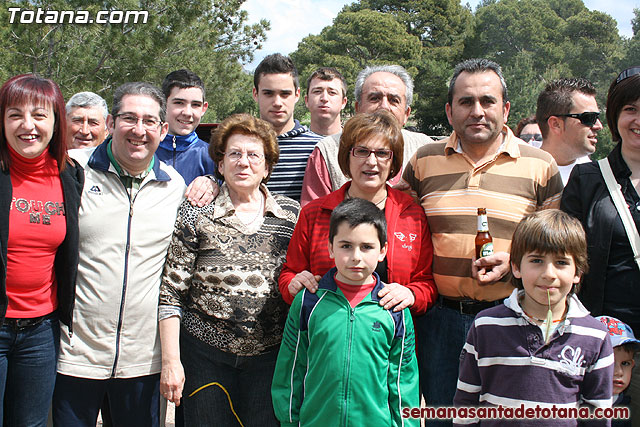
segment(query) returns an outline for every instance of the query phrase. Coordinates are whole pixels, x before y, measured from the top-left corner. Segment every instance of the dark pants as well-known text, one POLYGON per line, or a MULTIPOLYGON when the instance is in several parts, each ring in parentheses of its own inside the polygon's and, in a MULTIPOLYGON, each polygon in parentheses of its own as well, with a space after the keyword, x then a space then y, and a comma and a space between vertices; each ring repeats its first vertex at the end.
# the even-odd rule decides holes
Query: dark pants
POLYGON ((182 398, 185 426, 191 427, 200 426, 240 426, 234 411, 244 426, 249 427, 257 426, 261 427, 278 426, 273 409, 271 397, 271 386, 278 350, 275 349, 263 355, 243 357, 220 351, 194 337, 182 329, 180 338, 181 358, 185 373, 185 385, 182 398), (188 395, 201 387, 214 381, 220 385, 212 385, 201 390, 191 397, 188 395))
MULTIPOLYGON (((466 315, 437 303, 423 316, 414 318, 417 340, 417 350, 421 389, 427 405, 432 407, 453 406, 453 399, 456 391, 461 351, 466 341, 467 335, 475 317, 471 315, 466 315)), ((442 421, 426 420, 425 425, 452 425, 452 420, 442 421)))
POLYGON ((34 326, 21 329, 15 328, 6 322, 0 329, 0 426, 46 426, 49 408, 56 378, 56 367, 59 344, 60 325, 55 315, 34 326))
POLYGON ((159 374, 126 379, 112 379, 100 380, 81 378, 58 374, 53 399, 52 409, 54 426, 67 427, 83 426, 92 427, 96 425, 98 413, 103 402, 104 394, 108 395, 113 425, 120 427, 159 427, 159 374))

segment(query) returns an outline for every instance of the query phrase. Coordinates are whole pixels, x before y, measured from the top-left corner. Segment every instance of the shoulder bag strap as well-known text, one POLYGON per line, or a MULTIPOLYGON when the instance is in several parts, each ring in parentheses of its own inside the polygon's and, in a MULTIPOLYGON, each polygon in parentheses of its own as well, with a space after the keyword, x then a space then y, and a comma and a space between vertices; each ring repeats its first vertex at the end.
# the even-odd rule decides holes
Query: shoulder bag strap
POLYGON ((614 204, 622 220, 634 255, 634 259, 640 270, 640 236, 630 213, 626 202, 618 184, 614 176, 607 158, 597 161, 614 204))

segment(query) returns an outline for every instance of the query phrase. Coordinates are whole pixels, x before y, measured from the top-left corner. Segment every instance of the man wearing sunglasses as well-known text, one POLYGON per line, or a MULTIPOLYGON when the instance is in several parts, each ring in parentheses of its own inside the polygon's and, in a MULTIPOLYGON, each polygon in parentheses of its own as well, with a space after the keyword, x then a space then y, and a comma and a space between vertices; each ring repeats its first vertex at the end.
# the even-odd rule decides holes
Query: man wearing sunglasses
POLYGON ((550 153, 556 161, 565 185, 573 168, 576 164, 590 162, 588 155, 594 152, 597 144, 597 134, 603 127, 599 119, 599 109, 595 98, 596 90, 592 83, 582 78, 563 78, 550 82, 539 96, 537 102, 536 118, 543 138, 542 149, 550 153))

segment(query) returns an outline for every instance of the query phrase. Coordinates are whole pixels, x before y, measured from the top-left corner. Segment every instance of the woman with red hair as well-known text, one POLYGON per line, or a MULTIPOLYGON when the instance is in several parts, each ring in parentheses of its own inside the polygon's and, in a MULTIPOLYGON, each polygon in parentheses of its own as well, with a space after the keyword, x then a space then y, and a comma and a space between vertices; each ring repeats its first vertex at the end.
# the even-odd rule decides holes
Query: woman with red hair
POLYGON ((0 89, 0 322, 0 423, 6 425, 45 426, 54 386, 59 339, 59 320, 70 326, 77 268, 78 248, 78 210, 84 177, 82 168, 71 162, 66 153, 66 122, 64 101, 58 86, 50 80, 27 74, 11 77, 0 89))

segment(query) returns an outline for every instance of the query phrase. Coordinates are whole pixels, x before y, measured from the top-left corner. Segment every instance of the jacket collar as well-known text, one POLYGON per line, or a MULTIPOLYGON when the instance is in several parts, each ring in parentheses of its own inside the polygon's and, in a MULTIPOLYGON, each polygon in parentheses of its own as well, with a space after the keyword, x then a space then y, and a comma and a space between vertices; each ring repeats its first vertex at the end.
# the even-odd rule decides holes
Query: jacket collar
MULTIPOLYGON (((105 172, 111 172, 117 175, 117 171, 112 167, 107 151, 107 147, 112 138, 110 135, 102 144, 98 145, 91 155, 87 165, 93 169, 105 172)), ((154 164, 152 170, 149 175, 153 174, 154 179, 158 181, 170 181, 171 179, 169 175, 160 167, 161 162, 154 152, 154 164)))
POLYGON ((199 139, 195 131, 187 135, 182 136, 178 135, 167 134, 165 138, 160 142, 160 146, 165 149, 172 151, 173 149, 174 140, 176 145, 175 150, 178 151, 185 151, 198 141, 199 139))
MULTIPOLYGON (((414 202, 412 197, 402 192, 391 187, 387 184, 386 186, 388 194, 387 203, 391 202, 393 205, 398 206, 399 212, 402 212, 414 202)), ((326 196, 321 206, 324 209, 332 210, 345 199, 347 192, 351 185, 351 180, 348 180, 342 187, 326 196)))
MULTIPOLYGON (((214 201, 213 218, 220 218, 231 215, 235 212, 235 208, 232 203, 229 194, 229 189, 225 182, 220 188, 220 192, 214 201)), ((260 184, 260 191, 265 195, 265 215, 270 212, 274 216, 283 219, 287 219, 288 217, 287 211, 282 208, 275 199, 268 189, 265 184, 260 184)))
MULTIPOLYGON (((566 319, 579 318, 589 315, 589 312, 580 301, 576 295, 572 293, 571 295, 567 296, 568 308, 566 316, 566 319)), ((516 313, 519 317, 525 317, 524 312, 520 305, 519 300, 524 293, 524 290, 518 289, 514 289, 509 297, 503 301, 505 305, 516 313)))
POLYGON ((612 150, 607 157, 610 163, 612 171, 617 178, 629 178, 631 175, 631 171, 626 163, 623 158, 621 152, 621 147, 622 143, 620 141, 612 150))
MULTIPOLYGON (((334 279, 334 277, 338 269, 334 266, 323 276, 318 284, 318 288, 333 292, 337 292, 337 285, 334 279)), ((378 295, 380 290, 385 286, 381 281, 379 276, 376 272, 372 272, 373 275, 376 281, 376 283, 373 288, 370 294, 371 301, 378 302, 382 299, 378 295)))
MULTIPOLYGON (((502 132, 504 138, 503 142, 497 152, 496 157, 503 153, 513 158, 518 158, 520 155, 518 144, 521 140, 516 137, 508 126, 503 125, 502 132)), ((459 153, 461 149, 460 144, 459 137, 455 131, 454 131, 447 140, 445 147, 445 155, 451 155, 455 153, 459 153)))

